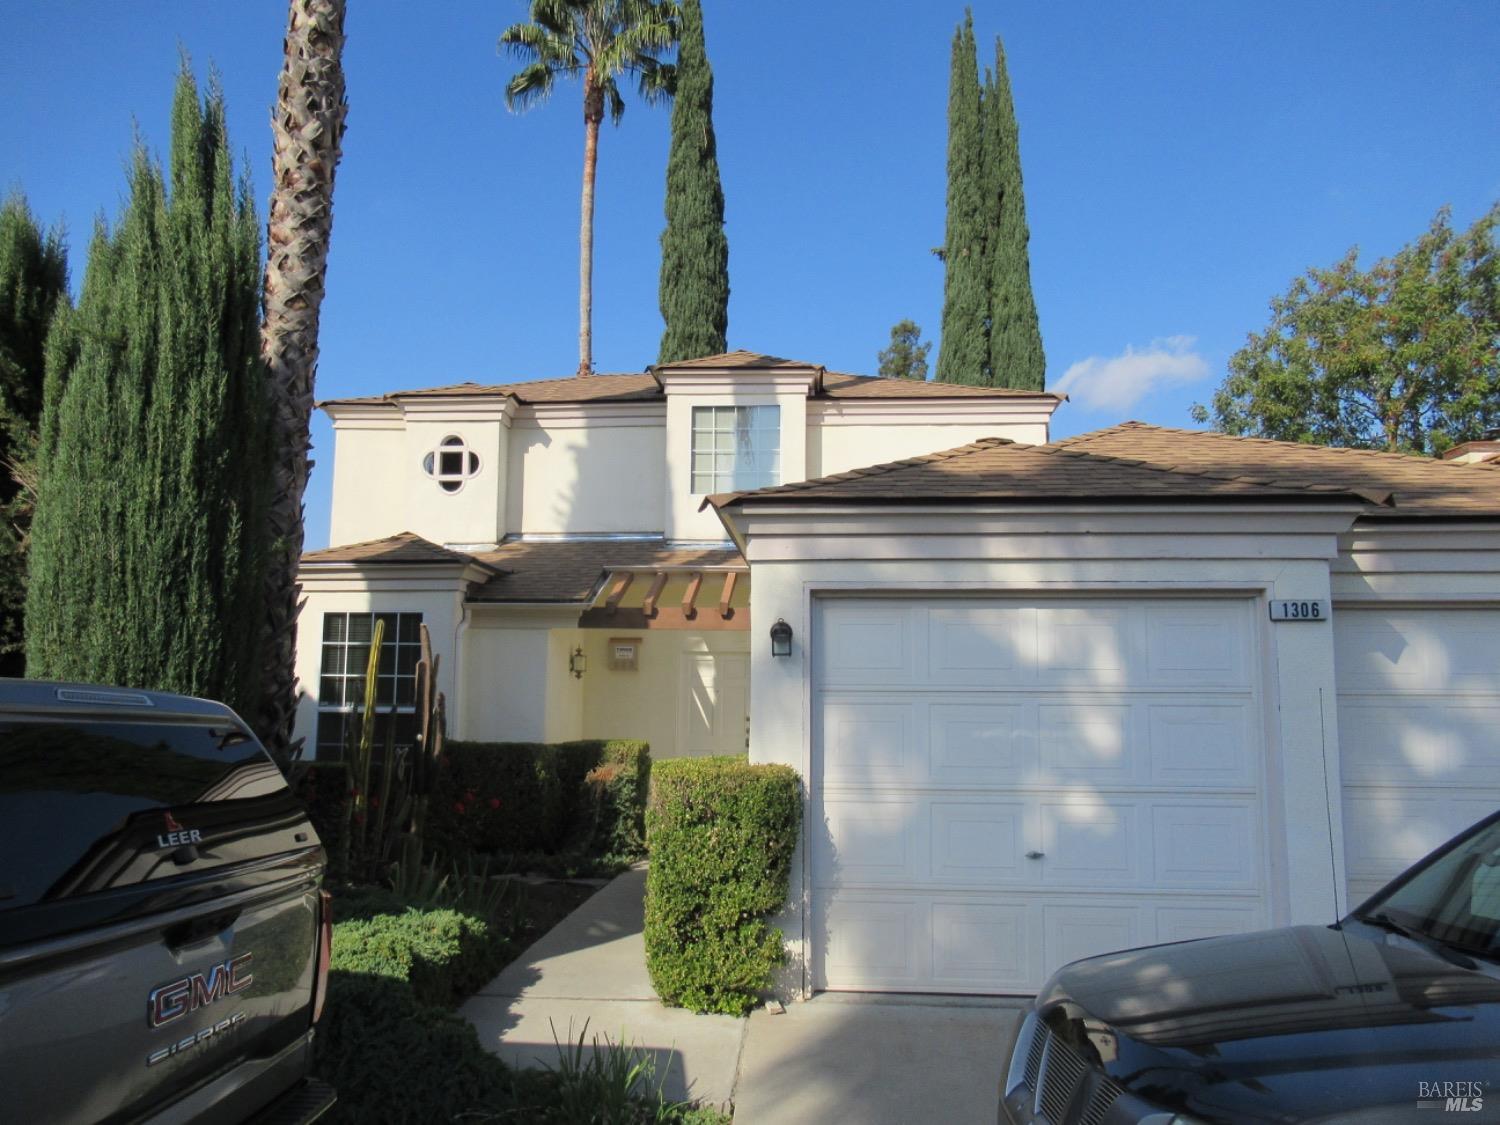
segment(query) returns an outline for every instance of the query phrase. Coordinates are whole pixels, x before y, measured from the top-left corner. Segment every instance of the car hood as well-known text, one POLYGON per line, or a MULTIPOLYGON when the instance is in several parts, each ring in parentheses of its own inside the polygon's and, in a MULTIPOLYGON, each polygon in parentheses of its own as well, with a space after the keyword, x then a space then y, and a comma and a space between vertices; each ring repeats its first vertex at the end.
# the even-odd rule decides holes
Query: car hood
POLYGON ((1138 949, 1076 962, 1059 970, 1035 1004, 1044 1022, 1123 1087, 1153 1102, 1211 1121, 1370 1120, 1379 1109, 1400 1120, 1426 1096, 1448 1096, 1432 1083, 1476 1083, 1460 1092, 1484 1097, 1491 1083, 1500 1103, 1500 969, 1424 943, 1349 920, 1339 928, 1297 927, 1138 949))

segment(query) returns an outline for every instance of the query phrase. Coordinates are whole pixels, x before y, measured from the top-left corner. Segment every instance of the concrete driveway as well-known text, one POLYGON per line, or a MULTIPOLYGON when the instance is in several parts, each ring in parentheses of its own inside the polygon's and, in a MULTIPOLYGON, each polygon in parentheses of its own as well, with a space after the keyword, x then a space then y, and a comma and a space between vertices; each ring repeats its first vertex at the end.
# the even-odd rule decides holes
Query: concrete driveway
POLYGON ((698 1015, 660 1005, 645 969, 642 929, 645 871, 639 868, 621 875, 547 933, 461 1008, 486 1047, 519 1068, 557 1064, 555 1039, 577 1038, 587 1020, 589 1037, 602 1034, 653 1054, 666 1098, 733 1107, 736 1125, 854 1122, 880 1125, 993 1123, 997 1118, 1002 1048, 1022 1009, 1018 1002, 828 994, 788 1006, 783 1015, 757 1009, 747 1021, 720 1015, 698 1015))

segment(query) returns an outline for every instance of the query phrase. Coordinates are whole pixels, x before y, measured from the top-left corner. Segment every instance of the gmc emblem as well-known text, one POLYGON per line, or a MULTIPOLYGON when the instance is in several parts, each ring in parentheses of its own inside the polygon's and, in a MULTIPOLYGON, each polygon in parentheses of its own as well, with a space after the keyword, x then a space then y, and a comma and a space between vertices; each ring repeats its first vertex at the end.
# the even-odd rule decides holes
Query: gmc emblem
POLYGON ((154 988, 148 996, 148 1022, 150 1027, 159 1027, 228 996, 241 992, 252 984, 254 975, 249 971, 254 954, 247 953, 214 965, 205 972, 197 973, 154 988))

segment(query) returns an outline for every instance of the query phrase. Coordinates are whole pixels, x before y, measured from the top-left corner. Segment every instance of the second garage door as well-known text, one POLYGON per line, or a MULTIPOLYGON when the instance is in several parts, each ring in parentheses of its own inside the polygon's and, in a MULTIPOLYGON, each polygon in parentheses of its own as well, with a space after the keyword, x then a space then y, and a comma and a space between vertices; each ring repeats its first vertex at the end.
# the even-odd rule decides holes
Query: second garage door
POLYGON ((815 602, 811 854, 813 983, 819 989, 1026 993, 1069 959, 1136 945, 1251 929, 1268 924, 1261 787, 1263 764, 1259 682, 1249 600, 1072 600, 826 598, 815 602))
POLYGON ((1338 606, 1334 616, 1346 858, 1351 904, 1356 904, 1395 875, 1466 826, 1500 808, 1500 611, 1491 608, 1375 607, 1338 606))

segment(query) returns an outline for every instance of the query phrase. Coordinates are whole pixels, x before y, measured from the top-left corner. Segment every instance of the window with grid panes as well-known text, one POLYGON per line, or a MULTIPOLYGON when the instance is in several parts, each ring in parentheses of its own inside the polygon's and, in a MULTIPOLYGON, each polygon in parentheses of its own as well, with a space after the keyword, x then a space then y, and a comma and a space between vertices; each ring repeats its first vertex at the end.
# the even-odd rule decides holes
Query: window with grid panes
POLYGON ((691 490, 695 495, 752 489, 780 484, 780 431, 778 406, 701 406, 693 408, 691 490))
POLYGON ((324 613, 316 745, 317 757, 325 760, 346 757, 352 737, 357 737, 358 709, 362 705, 375 622, 384 621, 383 641, 378 655, 375 748, 384 747, 388 728, 393 721, 396 747, 409 747, 416 738, 415 695, 416 666, 419 661, 421 613, 324 613))

